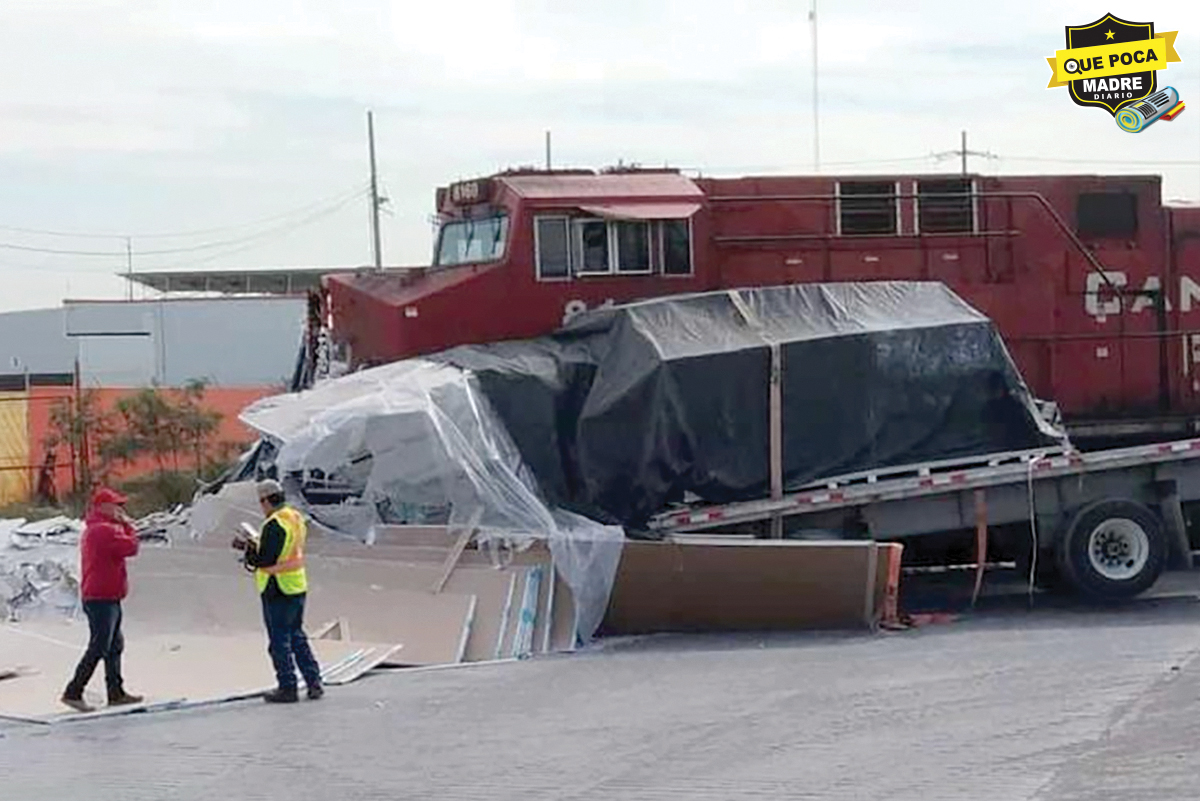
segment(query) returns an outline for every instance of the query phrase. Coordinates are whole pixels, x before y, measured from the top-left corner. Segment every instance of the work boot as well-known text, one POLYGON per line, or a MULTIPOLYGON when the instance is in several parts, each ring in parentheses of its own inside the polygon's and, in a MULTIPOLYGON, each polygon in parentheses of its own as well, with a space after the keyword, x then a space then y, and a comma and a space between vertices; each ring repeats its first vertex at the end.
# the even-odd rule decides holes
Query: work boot
POLYGON ((278 688, 265 694, 263 698, 266 703, 295 703, 299 701, 297 688, 278 688))
POLYGON ((308 700, 319 700, 324 696, 325 692, 322 685, 318 684, 308 686, 307 693, 308 700))
POLYGON ((109 707, 138 704, 143 702, 144 698, 143 696, 129 694, 123 690, 118 693, 110 695, 108 699, 108 703, 109 707))
POLYGON ((59 700, 64 704, 81 713, 89 713, 95 711, 82 697, 74 697, 66 693, 59 700))

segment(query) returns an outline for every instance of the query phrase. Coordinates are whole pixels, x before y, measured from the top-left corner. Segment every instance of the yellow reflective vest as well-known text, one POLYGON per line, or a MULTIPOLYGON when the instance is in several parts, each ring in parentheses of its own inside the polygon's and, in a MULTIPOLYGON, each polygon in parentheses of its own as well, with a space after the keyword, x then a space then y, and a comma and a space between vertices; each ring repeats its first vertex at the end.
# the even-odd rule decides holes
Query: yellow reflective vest
POLYGON ((276 564, 269 567, 255 568, 255 578, 259 594, 264 592, 271 576, 275 576, 280 591, 286 595, 295 595, 307 592, 307 582, 304 551, 307 530, 303 516, 296 509, 286 506, 281 508, 269 517, 264 526, 274 520, 282 527, 285 533, 285 541, 276 564))

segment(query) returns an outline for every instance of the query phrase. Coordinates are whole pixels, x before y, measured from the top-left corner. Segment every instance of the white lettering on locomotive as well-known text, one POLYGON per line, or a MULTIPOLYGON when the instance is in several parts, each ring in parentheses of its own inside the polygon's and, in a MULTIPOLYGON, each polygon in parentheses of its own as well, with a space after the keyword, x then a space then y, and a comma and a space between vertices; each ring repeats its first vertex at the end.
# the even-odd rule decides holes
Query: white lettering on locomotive
MULTIPOLYGON (((1156 294, 1163 291, 1160 277, 1155 275, 1148 276, 1137 290, 1129 288, 1129 276, 1123 271, 1108 271, 1104 273, 1091 272, 1087 275, 1084 302, 1086 313, 1102 324, 1110 317, 1126 311, 1136 314, 1157 308, 1156 294)), ((1180 311, 1189 312, 1195 307, 1200 309, 1200 283, 1185 275, 1180 278, 1178 299, 1180 311)), ((1170 295, 1164 297, 1165 310, 1169 312, 1174 310, 1170 295)))
MULTIPOLYGON (((562 321, 563 326, 567 325, 571 319, 587 311, 588 307, 584 300, 574 299, 567 302, 564 308, 564 313, 562 321)), ((612 308, 616 303, 611 297, 595 308, 612 308)))

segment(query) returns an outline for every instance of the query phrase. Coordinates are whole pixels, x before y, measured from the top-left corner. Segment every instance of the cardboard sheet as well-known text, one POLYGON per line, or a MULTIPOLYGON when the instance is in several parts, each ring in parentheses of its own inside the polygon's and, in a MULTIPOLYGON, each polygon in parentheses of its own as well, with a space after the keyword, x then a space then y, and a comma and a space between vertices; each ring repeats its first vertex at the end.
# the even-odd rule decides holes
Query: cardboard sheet
POLYGON ((718 537, 682 537, 666 542, 629 542, 625 545, 612 598, 603 629, 611 634, 636 634, 669 631, 711 631, 865 627, 873 624, 876 589, 876 546, 874 542, 810 542, 730 539, 718 537))

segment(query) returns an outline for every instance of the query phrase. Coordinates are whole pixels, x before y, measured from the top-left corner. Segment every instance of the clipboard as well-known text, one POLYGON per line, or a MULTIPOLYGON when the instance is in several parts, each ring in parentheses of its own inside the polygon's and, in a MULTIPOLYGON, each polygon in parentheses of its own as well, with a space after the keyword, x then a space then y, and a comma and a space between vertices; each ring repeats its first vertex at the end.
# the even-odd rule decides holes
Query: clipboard
POLYGON ((240 524, 241 531, 245 534, 248 539, 256 545, 259 543, 260 533, 253 526, 248 523, 243 521, 240 524))

